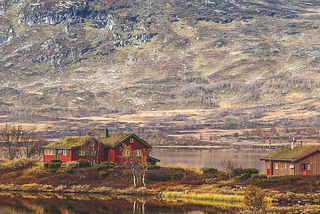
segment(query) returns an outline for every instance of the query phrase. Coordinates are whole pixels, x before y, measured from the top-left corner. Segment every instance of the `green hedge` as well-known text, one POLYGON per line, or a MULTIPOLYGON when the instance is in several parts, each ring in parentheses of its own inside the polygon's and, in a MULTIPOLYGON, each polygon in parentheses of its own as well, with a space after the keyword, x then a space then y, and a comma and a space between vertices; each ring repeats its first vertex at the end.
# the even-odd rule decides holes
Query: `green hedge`
POLYGON ((203 173, 209 174, 213 174, 218 172, 218 169, 209 167, 206 167, 202 168, 203 173))
POLYGON ((79 167, 90 167, 91 165, 89 161, 84 159, 79 159, 77 162, 79 163, 79 167))
POLYGON ((45 168, 54 169, 59 169, 57 168, 61 167, 62 163, 62 161, 57 159, 52 159, 54 160, 50 160, 50 162, 45 162, 44 165, 45 168))

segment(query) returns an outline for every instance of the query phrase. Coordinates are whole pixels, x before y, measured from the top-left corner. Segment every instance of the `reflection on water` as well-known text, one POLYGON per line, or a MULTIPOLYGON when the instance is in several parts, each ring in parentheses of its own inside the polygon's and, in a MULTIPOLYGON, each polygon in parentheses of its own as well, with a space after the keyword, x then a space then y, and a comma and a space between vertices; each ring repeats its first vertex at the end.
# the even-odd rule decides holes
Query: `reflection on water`
POLYGON ((14 193, 0 192, 0 214, 70 214, 112 214, 123 214, 127 213, 144 214, 168 214, 175 213, 188 214, 223 213, 229 214, 238 212, 239 208, 236 206, 232 206, 210 203, 208 202, 204 205, 187 202, 179 201, 174 202, 161 200, 155 197, 122 197, 120 196, 114 197, 97 194, 90 195, 88 194, 50 194, 14 193))
POLYGON ((260 172, 264 172, 264 165, 260 158, 275 150, 269 149, 207 149, 202 149, 180 148, 153 148, 151 151, 151 155, 161 160, 161 165, 167 165, 181 163, 189 166, 196 167, 212 167, 222 169, 221 162, 222 159, 229 159, 238 164, 244 168, 251 168, 251 167, 259 169, 260 172))

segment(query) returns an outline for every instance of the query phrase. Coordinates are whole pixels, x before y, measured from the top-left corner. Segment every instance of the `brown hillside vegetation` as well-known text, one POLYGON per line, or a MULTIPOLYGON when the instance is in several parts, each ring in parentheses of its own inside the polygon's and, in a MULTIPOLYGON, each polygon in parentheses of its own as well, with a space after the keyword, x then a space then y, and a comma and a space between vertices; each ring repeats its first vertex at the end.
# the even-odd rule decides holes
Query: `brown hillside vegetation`
MULTIPOLYGON (((51 138, 77 134, 92 127, 110 126, 116 131, 125 129, 138 132, 147 137, 172 135, 176 141, 188 141, 179 137, 190 130, 197 130, 194 136, 205 138, 221 139, 225 133, 214 134, 216 130, 232 129, 239 134, 260 125, 269 134, 271 126, 281 129, 298 128, 284 134, 278 133, 286 142, 290 134, 317 139, 316 134, 299 135, 308 128, 318 129, 319 101, 319 45, 320 3, 312 0, 271 1, 267 0, 211 1, 197 0, 168 2, 163 0, 146 1, 70 1, 66 2, 25 0, 21 1, 4 1, 0 3, 0 64, 1 68, 0 107, 0 123, 10 122, 31 124, 31 128, 44 132, 51 138)), ((223 143, 236 141, 223 139, 223 143)))

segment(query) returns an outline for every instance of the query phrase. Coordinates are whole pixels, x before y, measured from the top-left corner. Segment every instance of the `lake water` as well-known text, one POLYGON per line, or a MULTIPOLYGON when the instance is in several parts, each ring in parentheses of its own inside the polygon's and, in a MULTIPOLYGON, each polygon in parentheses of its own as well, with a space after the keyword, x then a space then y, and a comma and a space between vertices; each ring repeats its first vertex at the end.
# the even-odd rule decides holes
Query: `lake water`
POLYGON ((226 214, 237 213, 239 212, 239 205, 227 204, 215 204, 208 201, 203 204, 196 204, 191 202, 181 201, 167 201, 159 199, 155 197, 134 197, 116 196, 93 194, 52 194, 18 193, 20 192, 12 193, 0 192, 0 214, 83 214, 127 214, 131 213, 140 214, 192 214, 222 213, 226 214))
POLYGON ((177 164, 181 164, 193 167, 199 167, 197 168, 206 167, 211 167, 215 168, 222 169, 221 160, 230 160, 235 163, 244 168, 254 168, 259 169, 260 172, 264 172, 264 162, 260 161, 260 158, 275 150, 273 149, 209 149, 187 148, 152 148, 150 155, 157 158, 162 161, 158 164, 164 166, 168 165, 177 164))

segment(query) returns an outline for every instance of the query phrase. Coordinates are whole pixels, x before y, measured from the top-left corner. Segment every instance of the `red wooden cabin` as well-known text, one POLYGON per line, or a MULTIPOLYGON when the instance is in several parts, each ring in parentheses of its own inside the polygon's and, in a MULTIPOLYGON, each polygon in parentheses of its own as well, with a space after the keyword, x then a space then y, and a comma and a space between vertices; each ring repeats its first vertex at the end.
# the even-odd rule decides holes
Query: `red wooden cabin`
POLYGON ((265 173, 269 176, 293 176, 316 175, 320 175, 320 149, 318 146, 314 146, 302 146, 294 147, 288 146, 282 147, 260 159, 261 161, 265 161, 265 173))
POLYGON ((81 137, 70 137, 64 138, 52 144, 43 147, 44 149, 43 161, 47 162, 53 159, 58 159, 64 162, 72 161, 76 161, 80 159, 85 159, 93 163, 101 162, 106 161, 112 161, 119 164, 124 163, 129 155, 133 155, 138 159, 143 157, 148 159, 149 163, 154 165, 158 162, 160 162, 160 160, 149 156, 149 152, 152 147, 145 141, 133 133, 110 133, 106 130, 103 137, 95 138, 89 136, 81 137))

